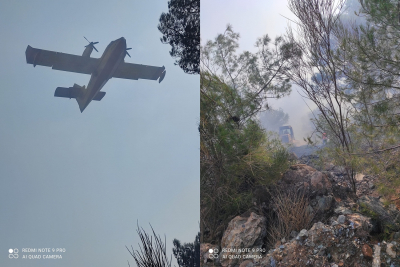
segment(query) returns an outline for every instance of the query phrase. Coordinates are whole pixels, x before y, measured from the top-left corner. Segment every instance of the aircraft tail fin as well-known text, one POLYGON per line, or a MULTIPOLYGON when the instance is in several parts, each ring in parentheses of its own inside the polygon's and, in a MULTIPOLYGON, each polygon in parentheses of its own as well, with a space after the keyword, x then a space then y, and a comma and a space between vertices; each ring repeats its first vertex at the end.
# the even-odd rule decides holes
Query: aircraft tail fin
MULTIPOLYGON (((85 86, 80 86, 74 83, 73 87, 67 87, 69 88, 61 87, 57 87, 54 94, 55 97, 74 98, 75 98, 79 106, 81 113, 85 109, 90 102, 90 100, 88 101, 86 94, 86 90, 85 86)), ((107 93, 101 91, 96 94, 92 100, 100 101, 105 95, 107 93)))

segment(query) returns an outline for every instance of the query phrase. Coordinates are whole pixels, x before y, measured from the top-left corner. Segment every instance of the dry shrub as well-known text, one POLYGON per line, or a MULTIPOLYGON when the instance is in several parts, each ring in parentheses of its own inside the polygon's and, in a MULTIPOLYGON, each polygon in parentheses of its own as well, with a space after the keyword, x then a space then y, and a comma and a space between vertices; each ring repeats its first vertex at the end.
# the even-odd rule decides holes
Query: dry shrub
POLYGON ((273 211, 269 217, 271 223, 268 230, 268 242, 270 247, 274 247, 277 242, 283 238, 288 239, 292 231, 300 232, 303 229, 308 229, 311 225, 314 214, 308 210, 309 202, 307 196, 303 192, 285 191, 279 191, 273 195, 271 204, 272 204, 273 211))
MULTIPOLYGON (((142 244, 142 248, 139 243, 139 250, 135 250, 131 245, 131 250, 127 247, 126 247, 129 252, 134 259, 136 263, 137 267, 171 267, 172 255, 170 259, 168 259, 166 247, 166 236, 164 242, 162 240, 160 236, 157 236, 154 230, 150 224, 152 230, 153 236, 152 236, 145 232, 146 231, 138 226, 137 232, 140 238, 142 244)), ((127 265, 130 267, 129 260, 127 265)))

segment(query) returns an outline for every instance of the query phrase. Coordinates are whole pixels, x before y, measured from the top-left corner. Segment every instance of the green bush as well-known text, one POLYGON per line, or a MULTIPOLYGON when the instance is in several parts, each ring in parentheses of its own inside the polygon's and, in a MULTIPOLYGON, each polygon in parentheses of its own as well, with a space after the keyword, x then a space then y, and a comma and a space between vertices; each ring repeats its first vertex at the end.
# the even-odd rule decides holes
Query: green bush
POLYGON ((248 210, 252 205, 253 193, 254 189, 263 186, 267 186, 275 182, 289 166, 289 153, 276 136, 267 133, 260 125, 255 116, 248 116, 244 113, 252 112, 251 108, 239 106, 244 102, 240 94, 225 84, 220 82, 217 77, 201 72, 201 87, 204 93, 201 97, 201 117, 199 125, 201 145, 201 213, 203 242, 219 242, 225 228, 232 218, 248 210), (239 104, 235 106, 235 116, 239 118, 247 117, 247 120, 233 119, 232 112, 223 109, 232 102, 239 104))

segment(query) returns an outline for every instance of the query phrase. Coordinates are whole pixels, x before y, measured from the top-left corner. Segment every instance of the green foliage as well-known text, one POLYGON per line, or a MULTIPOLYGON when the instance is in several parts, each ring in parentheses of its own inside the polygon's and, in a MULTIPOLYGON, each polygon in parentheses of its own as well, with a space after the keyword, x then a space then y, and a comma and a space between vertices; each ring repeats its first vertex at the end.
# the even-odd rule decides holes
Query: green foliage
POLYGON ((201 203, 202 233, 207 233, 202 242, 219 242, 222 232, 231 218, 248 210, 252 205, 252 190, 258 186, 268 185, 277 180, 288 166, 288 152, 277 139, 270 139, 264 129, 259 124, 255 116, 250 114, 258 107, 249 105, 240 92, 222 82, 216 77, 207 72, 201 72, 201 115, 199 128, 201 144, 201 203), (235 118, 247 118, 244 122, 235 118))
POLYGON ((237 91, 242 98, 236 102, 231 105, 241 104, 240 108, 246 108, 246 116, 251 116, 260 110, 266 102, 266 98, 276 97, 277 98, 290 94, 290 83, 288 78, 282 74, 283 70, 290 69, 288 58, 281 50, 283 43, 283 38, 277 37, 273 43, 267 34, 259 38, 255 44, 258 49, 256 53, 245 51, 239 54, 237 51, 239 47, 238 42, 240 35, 232 30, 232 26, 228 25, 224 33, 217 36, 214 41, 207 41, 206 45, 201 48, 201 70, 218 77, 219 81, 229 86, 232 90, 237 91))
POLYGON ((312 101, 318 109, 318 114, 315 114, 314 122, 315 130, 320 136, 327 131, 331 147, 336 147, 330 151, 336 154, 331 156, 338 159, 340 165, 344 166, 353 191, 356 192, 353 167, 348 155, 353 153, 353 142, 350 132, 353 106, 348 102, 349 96, 345 93, 349 88, 343 82, 344 75, 341 69, 343 64, 335 59, 335 49, 337 45, 334 35, 338 21, 338 17, 344 4, 344 0, 335 1, 327 0, 288 0, 289 8, 297 18, 295 31, 290 27, 285 38, 286 47, 290 48, 295 51, 301 51, 301 53, 292 53, 290 60, 292 68, 284 72, 290 79, 301 88, 304 97, 312 101))
POLYGON ((275 182, 288 167, 288 153, 276 136, 268 135, 258 122, 257 113, 268 106, 266 100, 271 97, 280 98, 290 93, 290 84, 288 78, 281 73, 290 68, 288 61, 292 56, 290 49, 282 49, 283 39, 278 37, 273 41, 266 35, 256 41, 257 53, 247 51, 238 54, 238 42, 240 35, 232 30, 229 24, 224 34, 220 34, 212 41, 208 41, 205 46, 201 47, 200 83, 201 99, 199 132, 200 130, 201 182, 201 224, 202 242, 218 243, 229 221, 234 217, 246 211, 253 206, 253 192, 255 188, 265 186, 275 182))
MULTIPOLYGON (((325 149, 327 154, 326 158, 333 160, 335 164, 345 166, 348 177, 353 177, 355 172, 372 173, 380 178, 380 190, 386 194, 399 193, 399 179, 400 117, 400 52, 397 45, 400 37, 400 15, 398 1, 361 0, 361 9, 355 13, 367 19, 351 23, 353 14, 342 10, 343 5, 356 11, 354 0, 344 5, 344 1, 316 0, 311 1, 301 0, 289 0, 289 7, 298 18, 297 37, 290 30, 287 35, 287 48, 293 49, 297 47, 303 53, 293 53, 291 60, 293 67, 287 74, 318 107, 319 113, 313 120, 317 133, 326 132, 330 141, 325 149)), ((355 191, 355 179, 350 180, 355 191)))
POLYGON ((379 215, 368 207, 369 206, 364 203, 360 203, 360 210, 361 214, 362 214, 366 216, 376 220, 377 219, 379 218, 379 215))
POLYGON ((175 64, 180 66, 184 71, 185 73, 194 74, 199 74, 200 68, 199 66, 200 62, 200 0, 170 0, 168 3, 169 13, 164 13, 160 16, 158 28, 163 35, 160 42, 171 45, 170 56, 177 58, 177 59, 175 64))
POLYGON ((200 265, 200 231, 196 236, 194 242, 192 243, 185 243, 182 245, 180 241, 176 239, 173 240, 174 247, 173 249, 173 253, 175 257, 177 260, 179 267, 199 267, 200 265))
POLYGON ((399 149, 394 149, 400 142, 400 126, 399 121, 400 99, 400 51, 398 47, 398 40, 400 36, 400 17, 398 1, 362 0, 359 14, 366 18, 366 23, 358 25, 354 24, 338 24, 335 34, 339 44, 335 55, 338 65, 342 65, 343 81, 349 89, 345 92, 348 102, 352 105, 351 120, 352 128, 350 132, 354 145, 353 156, 359 158, 365 172, 369 172, 379 177, 379 191, 385 195, 398 194, 400 181, 399 149))

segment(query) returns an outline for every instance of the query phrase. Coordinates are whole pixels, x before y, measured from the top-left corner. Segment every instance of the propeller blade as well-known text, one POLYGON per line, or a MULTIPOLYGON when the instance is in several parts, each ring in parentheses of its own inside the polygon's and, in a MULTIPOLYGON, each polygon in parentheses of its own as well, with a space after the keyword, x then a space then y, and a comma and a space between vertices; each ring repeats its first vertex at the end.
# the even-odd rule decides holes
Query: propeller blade
POLYGON ((127 50, 133 49, 131 48, 126 48, 126 53, 129 57, 131 57, 129 53, 128 54, 127 50))
POLYGON ((95 47, 94 45, 100 43, 98 42, 90 42, 84 35, 84 38, 90 43, 84 47, 90 46, 95 50, 96 50, 97 53, 98 51, 95 47))

